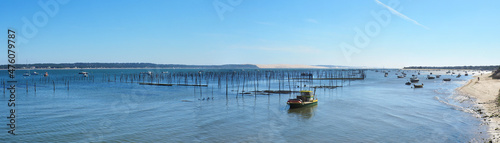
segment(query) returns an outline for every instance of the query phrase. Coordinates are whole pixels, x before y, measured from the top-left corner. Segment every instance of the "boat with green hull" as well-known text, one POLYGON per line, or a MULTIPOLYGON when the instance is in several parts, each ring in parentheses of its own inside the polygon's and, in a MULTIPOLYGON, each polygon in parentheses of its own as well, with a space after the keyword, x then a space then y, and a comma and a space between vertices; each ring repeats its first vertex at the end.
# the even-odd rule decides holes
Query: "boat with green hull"
POLYGON ((298 97, 294 99, 289 99, 287 102, 287 103, 290 107, 291 108, 297 108, 304 107, 312 105, 317 105, 318 100, 316 99, 312 93, 312 91, 307 90, 304 90, 300 91, 300 96, 296 96, 298 97))

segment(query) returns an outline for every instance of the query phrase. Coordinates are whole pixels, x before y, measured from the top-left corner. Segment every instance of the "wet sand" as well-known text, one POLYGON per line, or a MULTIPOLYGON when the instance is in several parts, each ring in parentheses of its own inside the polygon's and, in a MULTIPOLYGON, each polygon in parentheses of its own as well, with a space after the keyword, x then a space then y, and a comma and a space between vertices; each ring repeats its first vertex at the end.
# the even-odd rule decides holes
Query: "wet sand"
POLYGON ((498 104, 499 99, 498 99, 500 88, 500 80, 489 77, 492 73, 488 73, 490 74, 476 75, 473 79, 469 80, 467 84, 457 89, 459 91, 471 97, 476 99, 476 103, 482 107, 482 109, 477 111, 488 125, 489 126, 488 131, 490 137, 493 142, 500 142, 500 108, 498 104))

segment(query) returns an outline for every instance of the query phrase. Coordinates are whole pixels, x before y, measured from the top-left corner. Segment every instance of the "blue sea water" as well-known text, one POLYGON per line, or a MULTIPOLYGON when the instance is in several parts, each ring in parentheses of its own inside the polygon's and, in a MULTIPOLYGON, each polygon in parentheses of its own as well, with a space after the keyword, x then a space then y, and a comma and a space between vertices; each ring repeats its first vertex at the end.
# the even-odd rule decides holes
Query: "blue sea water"
MULTIPOLYGON (((285 101, 296 96, 294 94, 273 94, 269 95, 237 94, 237 90, 242 91, 242 80, 239 88, 230 83, 227 98, 225 83, 219 88, 216 81, 209 81, 208 87, 178 86, 154 86, 118 81, 121 74, 136 74, 149 71, 155 73, 198 72, 194 69, 88 69, 90 77, 86 79, 77 73, 81 70, 36 70, 41 75, 22 77, 23 70, 17 71, 16 120, 16 136, 8 134, 7 118, 10 107, 7 106, 8 94, 1 96, 0 112, 2 124, 0 138, 0 142, 482 142, 487 136, 486 127, 472 110, 473 104, 454 90, 467 82, 469 77, 456 78, 450 75, 444 75, 439 79, 424 79, 428 72, 421 72, 420 83, 425 83, 424 88, 416 89, 404 84, 409 78, 397 79, 393 69, 386 78, 381 72, 367 71, 367 78, 363 80, 330 82, 326 81, 316 81, 312 83, 296 82, 290 86, 288 81, 271 80, 271 88, 266 80, 259 80, 259 90, 277 90, 281 88, 299 90, 307 87, 296 88, 297 84, 320 85, 330 84, 345 86, 334 89, 317 89, 316 94, 319 101, 318 105, 296 109, 289 109, 285 101), (452 78, 452 82, 444 82, 441 78, 452 78), (49 77, 40 76, 45 72, 49 72, 49 77), (117 75, 117 82, 114 82, 114 75, 117 75), (105 74, 113 76, 105 79, 105 74), (35 93, 34 84, 37 83, 35 93), (28 90, 25 89, 28 81, 28 90)), ((253 91, 255 82, 246 80, 247 91, 253 91)), ((7 80, 7 71, 1 71, 0 78, 7 80)), ((405 71, 410 74, 416 74, 415 71, 405 71)), ((160 83, 167 82, 165 78, 160 83)), ((207 84, 204 79, 201 84, 207 84)), ((204 72, 219 70, 205 70, 204 72)))

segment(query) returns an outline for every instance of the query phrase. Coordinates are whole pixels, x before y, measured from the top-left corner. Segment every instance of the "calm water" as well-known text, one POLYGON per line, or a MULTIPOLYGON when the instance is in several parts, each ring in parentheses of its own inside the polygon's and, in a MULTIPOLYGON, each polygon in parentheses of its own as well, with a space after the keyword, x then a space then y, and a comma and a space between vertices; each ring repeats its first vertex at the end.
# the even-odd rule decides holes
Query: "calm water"
MULTIPOLYGON (((390 72, 388 77, 384 77, 382 72, 367 71, 367 79, 358 81, 344 82, 345 87, 334 89, 317 89, 318 106, 289 110, 285 102, 296 95, 285 94, 259 95, 240 95, 236 99, 236 92, 229 86, 229 96, 226 100, 225 85, 220 89, 216 86, 217 81, 211 81, 208 87, 200 87, 168 86, 148 86, 135 83, 105 82, 101 79, 103 74, 138 73, 148 71, 143 69, 123 70, 85 70, 95 77, 95 81, 71 81, 69 91, 62 80, 57 81, 55 93, 52 84, 40 81, 41 76, 32 76, 25 78, 21 76, 24 71, 17 71, 19 81, 16 100, 16 136, 7 135, 6 117, 8 113, 7 105, 8 95, 1 96, 2 100, 0 111, 2 127, 1 142, 167 142, 470 142, 481 142, 486 136, 486 126, 481 126, 481 120, 467 108, 471 106, 466 102, 460 103, 456 101, 464 97, 455 94, 454 89, 464 84, 469 77, 455 78, 450 82, 443 82, 442 78, 452 77, 444 75, 441 79, 429 80, 424 78, 424 73, 419 77, 426 87, 419 89, 414 89, 404 84, 409 78, 397 79, 394 71, 390 72), (29 91, 26 92, 25 80, 29 80, 29 91), (37 91, 34 93, 33 81, 37 81, 37 91), (214 96, 212 100, 197 100, 206 98, 214 96)), ((79 70, 36 70, 41 73, 48 71, 52 79, 78 77, 79 70)), ((261 90, 268 88, 265 80, 259 82, 261 90)), ((190 71, 190 70, 152 70, 154 72, 167 71, 171 72, 190 71)), ((270 89, 278 90, 278 85, 276 80, 270 89)), ((6 78, 7 72, 2 70, 0 78, 6 78)), ((318 80, 313 84, 319 84, 318 80)), ((287 82, 285 88, 289 88, 287 82)))

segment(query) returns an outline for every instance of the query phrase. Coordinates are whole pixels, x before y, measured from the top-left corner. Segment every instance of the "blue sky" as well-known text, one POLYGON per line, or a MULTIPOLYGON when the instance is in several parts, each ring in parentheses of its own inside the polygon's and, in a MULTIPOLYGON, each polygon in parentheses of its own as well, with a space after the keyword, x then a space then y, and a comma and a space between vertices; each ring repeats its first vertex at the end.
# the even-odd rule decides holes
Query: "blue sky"
MULTIPOLYGON (((62 1, 50 0, 38 1, 5 1, 0 7, 0 27, 5 30, 9 28, 15 29, 19 37, 25 39, 17 42, 17 63, 119 62, 147 62, 165 64, 282 64, 337 65, 380 67, 399 67, 415 65, 486 65, 499 64, 500 39, 498 35, 500 31, 500 1, 491 0, 477 1, 455 0, 348 0, 318 0, 314 1, 298 0, 163 0, 140 1, 136 0, 66 0, 62 1), (381 23, 373 13, 383 13, 389 15, 382 18, 385 23, 381 23), (39 2, 52 4, 47 12, 39 2), (30 30, 27 25, 31 25, 37 32, 30 30), (363 35, 368 41, 358 40, 363 35), (213 3, 219 6, 217 10, 213 3)), ((7 64, 7 60, 2 60, 1 64, 7 64)), ((6 55, 6 50, 2 50, 2 55, 6 55)))

